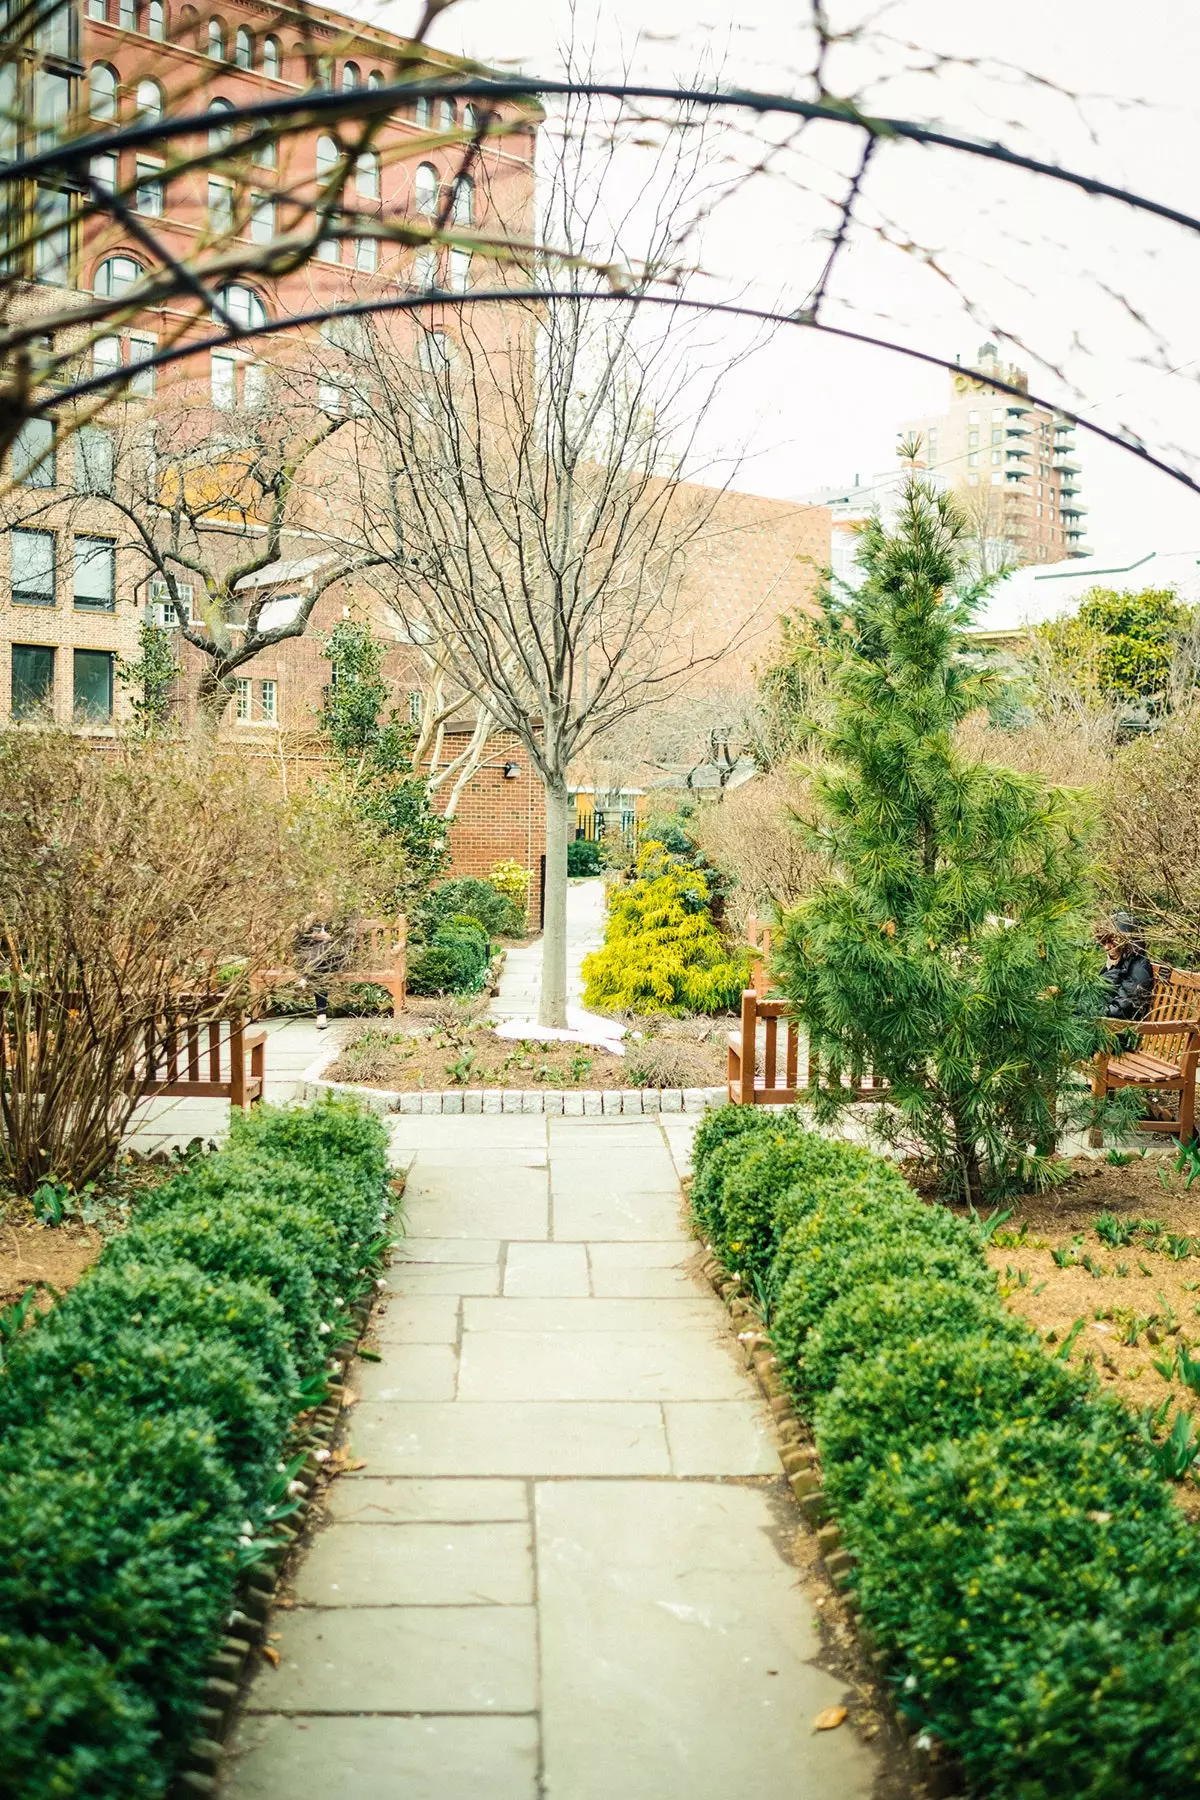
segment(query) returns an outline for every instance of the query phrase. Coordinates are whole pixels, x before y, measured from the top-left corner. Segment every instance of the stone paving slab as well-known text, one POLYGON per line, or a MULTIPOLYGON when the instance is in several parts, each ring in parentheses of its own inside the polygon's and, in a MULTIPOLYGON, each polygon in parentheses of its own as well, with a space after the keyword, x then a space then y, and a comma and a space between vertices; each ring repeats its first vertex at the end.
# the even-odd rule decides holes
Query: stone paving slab
POLYGON ((661 1242, 628 1241, 624 1242, 591 1242, 588 1248, 593 1294, 598 1297, 656 1298, 669 1297, 697 1297, 701 1291, 698 1280, 689 1267, 696 1253, 692 1242, 661 1242))
POLYGON ((513 1480, 382 1478, 360 1473, 342 1477, 329 1488, 325 1510, 332 1519, 365 1524, 392 1524, 418 1521, 459 1523, 525 1521, 530 1517, 530 1490, 527 1483, 513 1480))
POLYGON ((456 1396, 459 1364, 455 1345, 451 1343, 417 1344, 389 1344, 385 1360, 380 1363, 362 1362, 356 1371, 355 1382, 358 1393, 364 1401, 408 1400, 413 1401, 452 1401, 456 1396))
POLYGON ((294 1591, 300 1605, 331 1607, 490 1606, 532 1605, 533 1597, 532 1547, 528 1523, 469 1523, 421 1522, 388 1525, 339 1522, 321 1534, 301 1564, 294 1591))
POLYGON ((301 1608, 277 1615, 279 1669, 266 1671, 251 1690, 247 1711, 347 1713, 394 1712, 476 1713, 533 1711, 537 1704, 536 1616, 532 1607, 475 1605, 466 1607, 406 1607, 361 1609, 353 1606, 331 1610, 301 1608))
MULTIPOLYGON (((398 1345, 439 1344, 453 1345, 457 1339, 459 1327, 459 1296, 455 1294, 406 1294, 393 1296, 375 1331, 379 1342, 398 1345)), ((485 1265, 475 1265, 481 1270, 485 1265)))
POLYGON ((556 1192, 553 1201, 553 1233, 555 1241, 636 1241, 682 1235, 679 1194, 677 1184, 672 1192, 634 1190, 623 1188, 582 1198, 575 1194, 556 1192))
POLYGON ((557 1297, 501 1299, 466 1297, 462 1302, 462 1325, 466 1332, 625 1332, 643 1330, 677 1332, 693 1327, 709 1341, 727 1337, 727 1317, 712 1297, 693 1291, 689 1295, 645 1298, 592 1298, 585 1301, 557 1297))
POLYGON ((506 1297, 551 1296, 588 1296, 590 1292, 590 1276, 586 1247, 583 1243, 546 1243, 522 1242, 509 1244, 505 1260, 502 1291, 506 1297))
POLYGON ((239 1800, 307 1800, 308 1795, 351 1800, 538 1800, 539 1732, 535 1715, 484 1717, 249 1717, 243 1720, 232 1749, 230 1795, 239 1800))
POLYGON ((375 1474, 552 1476, 569 1475, 665 1475, 672 1472, 661 1406, 650 1403, 403 1403, 363 1401, 353 1412, 351 1444, 375 1474))
POLYGON ((698 1400, 666 1402, 663 1408, 673 1472, 680 1477, 778 1475, 782 1468, 770 1434, 768 1409, 758 1400, 748 1399, 715 1401, 698 1400))
POLYGON ((396 1248, 392 1265, 450 1263, 499 1264, 505 1244, 501 1239, 419 1236, 407 1235, 396 1248))
POLYGON ((843 1683, 812 1665, 818 1642, 807 1612, 773 1541, 778 1526, 765 1492, 725 1485, 566 1482, 539 1485, 536 1498, 546 1791, 557 1800, 728 1800, 732 1794, 755 1800, 868 1800, 874 1778, 873 1759, 846 1733, 813 1734, 811 1721, 820 1710, 843 1699, 843 1683))
POLYGON ((460 1355, 458 1398, 463 1401, 545 1400, 552 1401, 624 1400, 744 1401, 745 1371, 726 1346, 688 1326, 679 1331, 638 1330, 590 1332, 582 1327, 576 1331, 466 1331, 460 1355))
POLYGON ((411 1231, 418 1236, 460 1236, 469 1238, 484 1234, 510 1241, 516 1239, 543 1241, 549 1236, 548 1203, 544 1193, 498 1200, 460 1198, 447 1196, 414 1198, 406 1203, 405 1214, 411 1231))

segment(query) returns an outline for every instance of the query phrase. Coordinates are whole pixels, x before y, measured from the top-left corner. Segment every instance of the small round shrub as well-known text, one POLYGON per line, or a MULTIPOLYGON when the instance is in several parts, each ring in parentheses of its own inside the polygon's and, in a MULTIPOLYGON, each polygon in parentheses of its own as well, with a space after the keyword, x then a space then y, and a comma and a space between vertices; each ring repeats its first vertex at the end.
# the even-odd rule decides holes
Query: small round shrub
POLYGON ((483 984, 490 963, 491 947, 487 934, 477 919, 456 915, 435 930, 426 948, 413 954, 408 963, 408 988, 413 994, 422 996, 446 993, 476 993, 483 984))
POLYGON ((509 894, 501 891, 489 881, 474 877, 460 877, 443 882, 434 887, 414 913, 413 926, 429 942, 440 928, 455 917, 468 916, 483 927, 485 935, 520 936, 525 928, 525 909, 509 894))
POLYGON ((788 1366, 789 1380, 805 1394, 819 1394, 835 1386, 844 1358, 865 1358, 888 1345, 914 1342, 937 1333, 993 1334, 997 1337, 1022 1338, 1025 1330, 1005 1318, 995 1297, 963 1286, 958 1282, 909 1276, 903 1279, 869 1284, 847 1292, 831 1305, 820 1325, 804 1339, 802 1352, 788 1366))
POLYGON ((575 839, 568 842, 567 849, 567 873, 569 878, 581 878, 594 877, 601 874, 605 865, 601 843, 583 839, 575 839))

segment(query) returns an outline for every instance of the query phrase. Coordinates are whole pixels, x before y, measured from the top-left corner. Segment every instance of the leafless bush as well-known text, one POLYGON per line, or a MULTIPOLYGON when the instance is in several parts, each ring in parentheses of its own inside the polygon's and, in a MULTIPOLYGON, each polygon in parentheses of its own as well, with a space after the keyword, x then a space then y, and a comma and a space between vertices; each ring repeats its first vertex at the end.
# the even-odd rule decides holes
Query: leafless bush
POLYGON ((373 1082, 379 1080, 388 1070, 394 1061, 396 1048, 410 1041, 406 1034, 394 1032, 381 1025, 365 1024, 348 1035, 338 1061, 336 1078, 350 1082, 373 1082))
POLYGON ((673 1037, 649 1037, 630 1046, 628 1052, 628 1076, 632 1085, 656 1088, 676 1088, 708 1086, 711 1079, 712 1053, 706 1055, 700 1043, 673 1037))
POLYGON ((750 913, 787 909, 808 895, 826 867, 825 858, 807 843, 797 815, 808 816, 813 802, 808 777, 785 768, 761 776, 728 793, 720 804, 699 811, 692 827, 703 850, 736 884, 726 903, 726 921, 733 930, 743 929, 750 913))
POLYGON ((98 745, 67 733, 39 729, 4 733, 0 742, 0 1174, 21 1193, 49 1175, 79 1186, 110 1163, 137 1100, 134 1075, 147 1030, 186 993, 191 1016, 204 1022, 247 999, 252 977, 277 961, 308 905, 309 867, 289 826, 288 810, 247 780, 236 760, 207 758, 194 747, 121 742, 98 745))
POLYGON ((1104 880, 1111 902, 1130 908, 1145 920, 1150 947, 1168 959, 1200 969, 1200 721, 1200 703, 1171 716, 1153 735, 1138 740, 1118 752, 1101 785, 1104 880))
POLYGON ((963 723, 958 737, 966 750, 981 760, 996 763, 1021 773, 1036 774, 1052 784, 1070 787, 1093 787, 1104 778, 1115 740, 1115 714, 1110 710, 1072 714, 1064 710, 1052 716, 1036 717, 1018 729, 1003 729, 990 724, 986 712, 975 713, 963 723))

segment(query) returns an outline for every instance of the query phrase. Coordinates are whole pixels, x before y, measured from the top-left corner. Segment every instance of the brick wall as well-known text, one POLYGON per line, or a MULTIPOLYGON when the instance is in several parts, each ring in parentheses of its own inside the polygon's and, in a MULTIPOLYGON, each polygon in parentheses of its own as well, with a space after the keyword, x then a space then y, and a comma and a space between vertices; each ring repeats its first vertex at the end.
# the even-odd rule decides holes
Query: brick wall
MULTIPOLYGON (((544 850, 545 815, 543 787, 523 747, 507 732, 490 739, 487 758, 463 789, 449 832, 453 874, 487 877, 496 862, 513 859, 532 871, 531 914, 536 924, 540 860, 544 850), (520 772, 514 777, 504 776, 505 763, 516 763, 520 772)), ((453 738, 449 737, 447 757, 457 754, 453 738)), ((450 795, 444 789, 439 795, 442 811, 450 795)))

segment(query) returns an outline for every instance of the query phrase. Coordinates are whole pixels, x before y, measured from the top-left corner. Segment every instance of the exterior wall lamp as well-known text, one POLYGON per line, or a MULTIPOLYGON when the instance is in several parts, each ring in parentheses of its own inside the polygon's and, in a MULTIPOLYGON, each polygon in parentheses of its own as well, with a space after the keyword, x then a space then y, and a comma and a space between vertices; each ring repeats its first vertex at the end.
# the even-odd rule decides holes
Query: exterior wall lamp
POLYGON ((521 772, 520 764, 517 761, 506 761, 503 767, 503 775, 505 780, 514 780, 518 778, 521 772))

